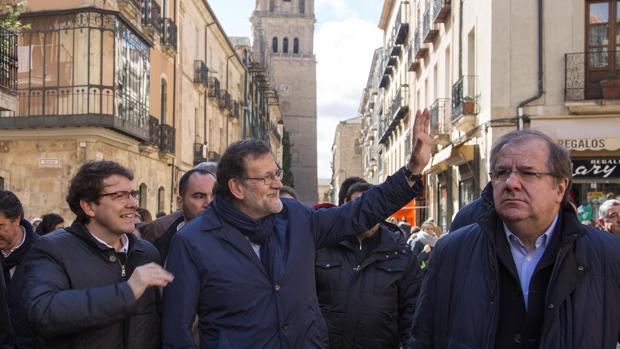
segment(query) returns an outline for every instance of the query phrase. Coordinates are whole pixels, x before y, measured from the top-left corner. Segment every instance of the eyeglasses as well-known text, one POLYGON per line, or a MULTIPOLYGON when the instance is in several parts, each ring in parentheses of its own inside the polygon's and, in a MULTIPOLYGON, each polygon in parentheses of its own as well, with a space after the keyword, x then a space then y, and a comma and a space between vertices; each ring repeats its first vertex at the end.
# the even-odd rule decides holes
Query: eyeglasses
POLYGON ((536 172, 524 170, 514 169, 516 170, 508 169, 501 169, 501 168, 489 173, 489 175, 494 182, 506 182, 513 172, 524 182, 530 183, 540 179, 544 176, 554 176, 554 174, 547 172, 536 172))
POLYGON ((611 212, 613 213, 609 213, 605 216, 604 221, 609 222, 611 222, 618 221, 620 217, 617 212, 611 212))
POLYGON ((112 200, 121 202, 126 203, 129 199, 130 197, 134 199, 134 200, 138 200, 140 193, 140 192, 136 190, 131 190, 133 191, 120 191, 100 194, 99 197, 109 196, 113 199, 112 200))
POLYGON ((252 180, 263 181, 265 185, 270 186, 276 181, 276 179, 280 181, 283 179, 283 171, 282 169, 278 169, 275 173, 276 174, 270 174, 263 177, 242 177, 242 179, 247 180, 252 180))

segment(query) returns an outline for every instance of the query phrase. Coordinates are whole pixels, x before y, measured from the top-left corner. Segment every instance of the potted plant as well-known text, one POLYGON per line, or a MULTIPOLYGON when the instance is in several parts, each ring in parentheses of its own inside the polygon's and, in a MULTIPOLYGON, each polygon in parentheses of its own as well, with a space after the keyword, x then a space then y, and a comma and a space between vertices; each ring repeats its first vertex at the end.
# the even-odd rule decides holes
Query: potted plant
POLYGON ((614 74, 606 76, 602 81, 601 79, 600 84, 604 100, 605 99, 620 99, 620 77, 614 74))
POLYGON ((475 114, 475 101, 473 97, 469 96, 464 96, 462 99, 463 110, 463 114, 465 115, 470 114, 475 114))

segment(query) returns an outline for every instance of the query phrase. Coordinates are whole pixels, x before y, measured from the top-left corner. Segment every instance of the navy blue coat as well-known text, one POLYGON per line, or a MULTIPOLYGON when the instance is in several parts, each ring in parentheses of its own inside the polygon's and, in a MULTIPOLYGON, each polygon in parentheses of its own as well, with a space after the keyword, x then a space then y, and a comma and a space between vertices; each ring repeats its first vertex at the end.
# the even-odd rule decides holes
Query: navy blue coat
MULTIPOLYGON (((412 330, 412 340, 407 348, 424 348, 477 349, 494 348, 499 308, 498 296, 499 292, 497 259, 495 255, 495 231, 503 228, 494 210, 477 223, 468 225, 449 234, 438 242, 434 250, 419 297, 412 330)), ((561 234, 562 238, 547 290, 543 326, 540 341, 540 349, 614 348, 620 332, 620 238, 610 234, 580 224, 572 210, 568 209, 561 212, 555 234, 561 234)))
POLYGON ((249 242, 240 232, 221 221, 211 206, 179 231, 173 239, 166 264, 176 279, 164 289, 163 332, 165 348, 194 348, 191 331, 194 318, 198 312, 200 332, 200 348, 236 349, 253 348, 327 348, 328 344, 326 327, 320 311, 315 288, 315 252, 318 248, 335 244, 348 237, 367 230, 403 206, 422 190, 420 183, 412 188, 408 185, 401 169, 384 183, 369 190, 357 201, 335 208, 314 210, 296 201, 283 199, 284 209, 276 218, 287 223, 286 237, 288 254, 283 277, 278 280, 271 280, 249 242))

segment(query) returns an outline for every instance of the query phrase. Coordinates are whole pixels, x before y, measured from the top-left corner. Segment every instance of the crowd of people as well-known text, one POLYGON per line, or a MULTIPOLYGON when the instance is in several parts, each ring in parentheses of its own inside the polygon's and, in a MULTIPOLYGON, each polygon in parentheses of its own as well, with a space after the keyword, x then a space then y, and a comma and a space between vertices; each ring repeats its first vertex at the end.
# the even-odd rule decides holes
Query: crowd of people
POLYGON ((416 228, 403 221, 386 221, 389 216, 425 191, 422 170, 429 161, 433 135, 428 133, 430 112, 417 112, 412 132, 412 154, 406 165, 377 186, 358 178, 347 179, 340 188, 338 205, 321 204, 311 208, 299 202, 295 190, 282 184, 283 173, 266 143, 249 139, 232 144, 217 163, 202 163, 184 174, 178 182, 177 212, 151 219, 151 214, 138 206, 132 171, 113 161, 91 161, 82 165, 70 182, 66 202, 77 218, 67 226, 57 214, 44 215, 34 226, 24 218, 24 209, 18 197, 10 191, 0 191, 0 245, 3 272, 0 278, 0 348, 114 348, 133 349, 166 348, 525 348, 614 348, 620 338, 620 202, 612 199, 599 208, 607 232, 583 225, 566 199, 572 173, 569 153, 545 134, 530 130, 510 131, 492 144, 489 180, 480 197, 458 212, 449 232, 443 233, 431 218, 416 228))

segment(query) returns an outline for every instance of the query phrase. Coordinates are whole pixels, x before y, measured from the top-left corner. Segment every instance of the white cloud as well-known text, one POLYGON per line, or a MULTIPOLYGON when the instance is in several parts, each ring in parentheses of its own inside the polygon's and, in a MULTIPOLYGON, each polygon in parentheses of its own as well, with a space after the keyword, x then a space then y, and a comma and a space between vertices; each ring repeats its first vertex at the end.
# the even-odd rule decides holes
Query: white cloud
POLYGON ((316 13, 327 12, 334 16, 339 18, 343 18, 350 14, 351 12, 345 0, 317 0, 315 3, 315 7, 316 13))
POLYGON ((381 45, 382 34, 375 23, 352 17, 341 21, 329 22, 320 25, 315 36, 315 52, 318 60, 317 77, 318 130, 319 129, 317 144, 318 150, 318 172, 319 178, 331 177, 331 169, 329 165, 335 128, 338 121, 351 118, 357 116, 357 110, 361 93, 366 83, 374 50, 381 45), (342 110, 336 115, 332 115, 328 110, 342 110))

